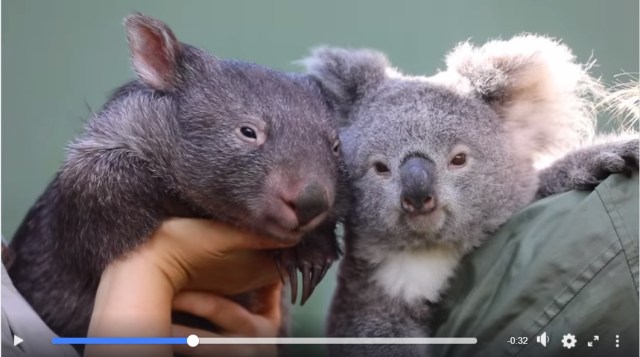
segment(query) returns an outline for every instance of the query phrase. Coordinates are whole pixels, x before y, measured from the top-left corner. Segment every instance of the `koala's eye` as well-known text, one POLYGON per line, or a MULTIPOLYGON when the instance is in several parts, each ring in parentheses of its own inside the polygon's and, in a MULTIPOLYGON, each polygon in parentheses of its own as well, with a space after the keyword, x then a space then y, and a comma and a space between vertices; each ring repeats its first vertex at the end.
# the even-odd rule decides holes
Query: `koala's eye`
POLYGON ((453 166, 460 167, 465 165, 467 160, 466 154, 462 153, 458 153, 460 154, 455 155, 451 161, 450 164, 453 166))
POLYGON ((334 154, 339 154, 340 148, 340 141, 338 140, 336 140, 333 145, 332 150, 334 154))
POLYGON ((374 163, 374 169, 378 175, 385 175, 389 173, 390 171, 389 167, 385 164, 381 162, 378 162, 374 163))
POLYGON ((247 126, 242 126, 240 129, 240 133, 245 137, 249 139, 253 139, 253 140, 257 139, 257 135, 255 130, 254 129, 247 126))

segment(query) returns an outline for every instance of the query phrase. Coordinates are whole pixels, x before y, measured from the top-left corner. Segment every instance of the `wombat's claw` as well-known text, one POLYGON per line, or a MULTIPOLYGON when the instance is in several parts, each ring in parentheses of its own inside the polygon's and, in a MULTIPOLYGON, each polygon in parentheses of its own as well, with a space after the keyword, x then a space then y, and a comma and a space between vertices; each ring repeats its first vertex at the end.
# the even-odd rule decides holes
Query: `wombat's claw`
POLYGON ((336 244, 333 240, 330 241, 326 240, 311 240, 294 247, 275 251, 273 256, 275 260, 277 270, 283 282, 289 281, 291 292, 291 303, 296 304, 298 295, 298 282, 297 271, 301 271, 302 279, 301 306, 305 304, 324 277, 334 261, 338 258, 339 254, 336 244))
POLYGON ((295 304, 297 297, 297 272, 296 268, 297 266, 295 254, 295 250, 290 249, 285 250, 278 250, 273 252, 274 261, 281 280, 284 285, 288 279, 291 287, 291 296, 292 304, 295 304))
POLYGON ((314 266, 311 279, 312 279, 311 283, 312 287, 312 292, 322 279, 328 268, 325 266, 322 267, 314 266))
POLYGON ((328 261, 322 266, 316 266, 318 265, 311 266, 307 263, 303 263, 302 277, 303 283, 303 294, 301 300, 301 306, 303 306, 311 295, 322 279, 333 262, 328 261))
POLYGON ((320 276, 318 280, 318 282, 322 280, 333 263, 333 262, 332 258, 331 260, 327 260, 323 266, 322 267, 321 273, 319 274, 320 276))
POLYGON ((322 268, 318 266, 313 266, 303 261, 301 271, 302 273, 303 291, 301 299, 301 306, 303 306, 311 295, 321 280, 322 268))
POLYGON ((297 272, 295 266, 291 264, 287 266, 287 270, 291 287, 291 303, 294 304, 296 303, 297 297, 298 284, 297 281, 297 272))
POLYGON ((273 255, 277 270, 284 285, 288 279, 291 289, 291 303, 295 304, 297 300, 298 282, 297 272, 299 264, 295 248, 275 251, 273 255))

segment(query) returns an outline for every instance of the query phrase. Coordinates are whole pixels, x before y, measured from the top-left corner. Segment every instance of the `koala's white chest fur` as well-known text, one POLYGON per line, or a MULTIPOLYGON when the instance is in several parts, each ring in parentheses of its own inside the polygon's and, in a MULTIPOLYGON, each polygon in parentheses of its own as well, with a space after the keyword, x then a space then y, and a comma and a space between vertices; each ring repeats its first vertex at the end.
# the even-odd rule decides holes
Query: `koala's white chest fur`
POLYGON ((419 299, 426 299, 433 302, 438 301, 443 290, 446 286, 448 279, 452 276, 460 258, 460 254, 451 249, 441 248, 424 250, 393 253, 383 258, 372 277, 373 281, 381 287, 392 297, 400 298, 411 304, 419 299))

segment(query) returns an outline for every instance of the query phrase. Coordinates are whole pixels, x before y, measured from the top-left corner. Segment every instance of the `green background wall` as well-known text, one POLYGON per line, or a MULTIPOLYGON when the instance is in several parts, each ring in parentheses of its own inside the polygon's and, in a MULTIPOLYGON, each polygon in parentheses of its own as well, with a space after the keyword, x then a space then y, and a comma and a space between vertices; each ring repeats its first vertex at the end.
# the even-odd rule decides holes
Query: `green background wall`
MULTIPOLYGON (((62 1, 4 0, 2 7, 2 234, 10 239, 27 210, 44 188, 63 159, 65 143, 79 132, 90 108, 98 108, 110 90, 132 77, 122 22, 123 16, 135 10, 160 18, 169 24, 181 40, 204 48, 221 57, 243 59, 284 70, 299 70, 292 62, 307 54, 310 47, 321 44, 373 47, 385 51, 396 66, 409 73, 431 74, 443 65, 442 58, 457 42, 471 38, 478 43, 497 37, 505 38, 524 31, 548 34, 563 39, 583 62, 593 55, 600 64, 593 72, 610 84, 620 71, 638 73, 638 0, 488 1, 366 1, 325 0, 309 1, 107 1, 66 0, 62 1)), ((305 308, 296 310, 296 334, 309 336, 321 334, 326 309, 335 280, 333 274, 326 279, 305 308)))

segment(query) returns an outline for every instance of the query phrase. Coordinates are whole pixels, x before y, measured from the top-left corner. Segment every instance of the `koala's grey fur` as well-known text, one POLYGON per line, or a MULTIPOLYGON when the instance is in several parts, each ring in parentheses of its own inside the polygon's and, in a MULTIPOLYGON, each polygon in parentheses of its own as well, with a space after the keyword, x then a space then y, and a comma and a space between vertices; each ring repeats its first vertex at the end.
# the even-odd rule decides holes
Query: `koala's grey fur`
POLYGON ((558 193, 575 189, 582 190, 592 189, 600 183, 611 174, 621 173, 630 175, 633 171, 638 171, 639 151, 637 134, 627 133, 623 135, 615 135, 602 142, 580 148, 560 158, 550 166, 539 171, 540 184, 536 197, 541 198, 558 193))
MULTIPOLYGON (((555 40, 524 34, 507 41, 492 41, 478 48, 466 43, 459 45, 447 58, 447 69, 431 77, 403 75, 392 67, 382 53, 365 49, 319 48, 303 61, 309 74, 316 78, 338 114, 343 155, 349 172, 353 201, 346 223, 345 256, 340 266, 338 285, 330 310, 328 335, 339 337, 427 337, 432 304, 437 303, 461 257, 480 244, 512 215, 538 197, 595 184, 609 173, 637 170, 638 140, 578 150, 538 174, 535 164, 543 156, 572 149, 593 136, 594 104, 591 98, 601 90, 601 85, 587 74, 588 67, 578 64, 568 48, 555 40), (412 192, 425 193, 424 206, 404 201, 412 192), (466 162, 456 167, 453 160, 460 153, 466 154, 466 162)), ((424 345, 333 345, 330 354, 337 356, 424 356, 428 351, 424 345)))
POLYGON ((84 133, 69 145, 66 160, 46 190, 31 209, 10 244, 16 255, 9 272, 16 287, 54 332, 61 336, 86 336, 99 277, 107 264, 130 251, 146 240, 164 219, 177 216, 211 218, 281 240, 303 240, 295 249, 300 264, 310 264, 315 275, 306 277, 318 282, 320 269, 337 257, 334 226, 340 215, 344 173, 337 144, 337 132, 325 99, 316 83, 304 75, 283 73, 252 64, 216 58, 195 47, 178 42, 171 30, 160 21, 136 13, 125 20, 133 63, 138 79, 118 89, 104 107, 88 121, 84 133), (311 186, 322 207, 310 207, 317 212, 303 212, 305 223, 288 223, 294 218, 280 218, 284 197, 311 186), (241 128, 248 125, 255 132, 255 141, 243 134, 241 128))

